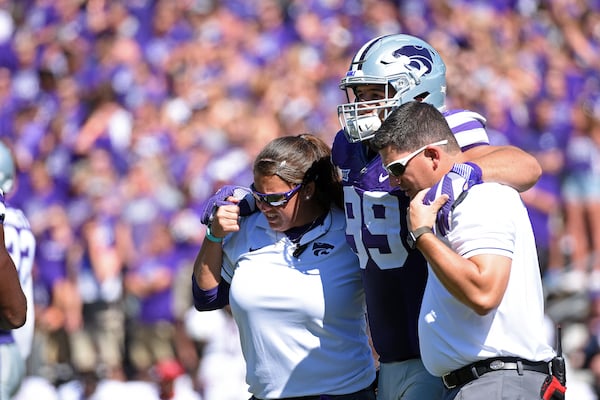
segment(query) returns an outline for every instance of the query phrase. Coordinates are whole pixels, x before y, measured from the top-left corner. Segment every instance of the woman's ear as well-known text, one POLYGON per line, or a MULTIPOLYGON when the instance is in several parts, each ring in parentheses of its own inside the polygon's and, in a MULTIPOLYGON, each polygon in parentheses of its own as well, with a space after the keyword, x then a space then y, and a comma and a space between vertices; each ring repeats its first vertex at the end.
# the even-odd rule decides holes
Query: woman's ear
POLYGON ((301 195, 303 196, 305 200, 309 200, 313 197, 315 190, 315 185, 314 181, 304 185, 302 189, 301 195))

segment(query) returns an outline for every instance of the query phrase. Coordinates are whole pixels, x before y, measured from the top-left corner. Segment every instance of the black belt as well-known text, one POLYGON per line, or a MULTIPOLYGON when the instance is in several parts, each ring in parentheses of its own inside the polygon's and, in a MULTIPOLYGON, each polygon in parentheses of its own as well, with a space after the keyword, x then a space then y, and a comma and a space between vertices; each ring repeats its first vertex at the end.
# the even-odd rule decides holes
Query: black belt
POLYGON ((551 375, 550 363, 545 361, 535 362, 513 357, 507 358, 491 358, 473 363, 442 376, 442 380, 447 389, 451 389, 468 383, 487 373, 501 370, 534 371, 551 375))

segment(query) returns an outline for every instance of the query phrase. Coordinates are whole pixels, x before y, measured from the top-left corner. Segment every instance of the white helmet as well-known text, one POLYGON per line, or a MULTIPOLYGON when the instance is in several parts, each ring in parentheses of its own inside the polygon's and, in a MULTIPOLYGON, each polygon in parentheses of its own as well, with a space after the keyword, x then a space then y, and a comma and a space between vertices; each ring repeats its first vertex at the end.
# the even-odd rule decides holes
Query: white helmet
POLYGON ((4 194, 8 194, 12 189, 15 177, 15 165, 12 153, 5 143, 0 141, 0 188, 4 194))
POLYGON ((349 70, 341 81, 339 87, 346 92, 348 103, 338 106, 338 118, 350 143, 367 140, 373 137, 374 133, 380 126, 382 121, 396 108, 405 102, 415 100, 424 101, 433 105, 441 111, 445 109, 446 85, 446 67, 438 52, 426 42, 416 37, 404 34, 396 34, 377 37, 364 45, 352 59, 349 70), (385 86, 385 98, 378 100, 360 101, 354 92, 355 86, 368 84, 385 86))

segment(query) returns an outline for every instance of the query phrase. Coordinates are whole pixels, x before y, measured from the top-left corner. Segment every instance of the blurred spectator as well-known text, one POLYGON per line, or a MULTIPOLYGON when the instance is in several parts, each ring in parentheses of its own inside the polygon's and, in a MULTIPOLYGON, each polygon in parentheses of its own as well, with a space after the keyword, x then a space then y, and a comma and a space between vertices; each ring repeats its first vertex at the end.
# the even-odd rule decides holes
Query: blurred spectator
MULTIPOLYGON (((43 374, 54 383, 71 378, 75 360, 70 351, 73 331, 93 329, 90 321, 97 317, 85 311, 88 327, 82 317, 83 300, 122 280, 121 274, 149 261, 140 250, 152 240, 152 227, 161 217, 178 232, 194 230, 181 222, 183 216, 194 222, 207 197, 226 182, 251 183, 249 162, 270 139, 303 131, 317 133, 330 142, 339 125, 334 110, 344 97, 337 85, 353 53, 369 38, 380 34, 401 32, 420 36, 439 50, 448 67, 448 106, 475 110, 488 117, 487 128, 493 143, 513 143, 537 154, 546 165, 544 178, 528 193, 522 194, 535 226, 542 269, 563 287, 581 270, 584 283, 572 287, 597 290, 600 280, 597 193, 600 102, 594 98, 600 93, 600 6, 593 0, 530 1, 306 0, 231 1, 115 0, 3 0, 0 5, 0 137, 14 149, 19 184, 10 200, 28 216, 38 247, 33 271, 36 305, 35 344, 28 365, 28 374, 43 374), (82 263, 96 245, 108 251, 101 259, 120 258, 120 262, 102 261, 94 282, 97 290, 78 295, 87 270, 82 263), (100 244, 89 243, 96 237, 103 238, 100 244), (581 116, 583 103, 588 117, 581 116)), ((177 242, 176 286, 190 258, 184 250, 187 238, 177 242)), ((174 313, 178 342, 185 343, 181 322, 185 302, 180 301, 174 313)), ((128 336, 132 327, 118 321, 113 328, 128 336)), ((181 361, 187 371, 194 360, 181 361)), ((118 359, 128 362, 123 347, 118 359)))
POLYGON ((36 318, 33 351, 29 361, 28 371, 34 375, 40 375, 52 383, 65 382, 73 377, 70 341, 70 334, 79 329, 82 323, 81 312, 81 302, 72 267, 76 240, 67 215, 64 209, 57 204, 46 209, 48 213, 44 225, 35 230, 39 242, 36 253, 36 263, 34 271, 34 286, 35 312, 36 318))
POLYGON ((151 366, 166 360, 175 358, 175 323, 176 319, 173 287, 179 263, 177 259, 178 254, 168 226, 161 218, 155 220, 150 229, 148 240, 137 250, 144 256, 138 264, 130 266, 125 277, 125 287, 129 294, 135 297, 138 305, 133 318, 128 348, 129 356, 134 368, 133 375, 136 379, 148 380, 151 366))
POLYGON ((84 222, 80 233, 82 238, 82 251, 77 270, 77 284, 82 304, 82 312, 83 324, 79 330, 71 333, 72 359, 77 372, 104 371, 112 378, 124 378, 122 369, 124 342, 124 312, 123 308, 122 275, 123 261, 116 245, 116 221, 109 215, 98 214, 84 222))
POLYGON ((91 114, 80 129, 74 144, 74 155, 83 156, 89 152, 93 147, 99 147, 108 151, 111 156, 111 161, 116 167, 120 173, 124 173, 127 168, 127 152, 131 143, 131 136, 132 122, 131 112, 127 110, 116 101, 115 94, 112 88, 108 83, 104 83, 94 92, 94 96, 90 98, 91 114))
POLYGON ((193 377, 198 391, 204 399, 235 400, 249 397, 248 386, 245 381, 246 365, 241 348, 238 329, 230 310, 229 306, 213 311, 199 313, 191 306, 185 317, 186 331, 195 344, 199 360, 196 371, 193 377))
POLYGON ((591 110, 584 105, 572 109, 573 128, 565 152, 567 166, 562 188, 562 194, 565 204, 566 232, 568 236, 570 248, 570 260, 572 268, 585 276, 591 271, 591 278, 588 282, 593 290, 600 290, 600 143, 600 118, 595 118, 590 114, 591 110))
POLYGON ((560 185, 564 164, 564 149, 568 139, 568 126, 553 119, 556 114, 556 104, 548 100, 543 100, 533 106, 531 129, 519 132, 518 136, 509 138, 512 144, 519 146, 534 155, 542 168, 542 175, 534 187, 522 194, 522 198, 528 210, 536 240, 538 258, 542 274, 546 273, 551 263, 557 258, 559 242, 557 224, 561 224, 561 200, 560 185))
POLYGON ((173 359, 165 359, 156 363, 153 370, 158 386, 158 395, 160 400, 200 400, 202 397, 192 389, 189 379, 186 383, 185 380, 190 377, 185 375, 185 370, 177 360, 173 359))
POLYGON ((101 148, 96 148, 85 158, 79 160, 72 176, 72 193, 86 200, 79 211, 81 224, 76 227, 79 254, 74 263, 73 268, 82 305, 82 324, 79 329, 71 333, 72 361, 77 373, 104 373, 111 379, 124 379, 124 373, 122 369, 125 334, 124 326, 125 318, 123 303, 123 270, 125 266, 124 256, 119 246, 119 238, 121 226, 118 216, 118 206, 120 199, 115 188, 117 184, 117 173, 109 152, 101 148))

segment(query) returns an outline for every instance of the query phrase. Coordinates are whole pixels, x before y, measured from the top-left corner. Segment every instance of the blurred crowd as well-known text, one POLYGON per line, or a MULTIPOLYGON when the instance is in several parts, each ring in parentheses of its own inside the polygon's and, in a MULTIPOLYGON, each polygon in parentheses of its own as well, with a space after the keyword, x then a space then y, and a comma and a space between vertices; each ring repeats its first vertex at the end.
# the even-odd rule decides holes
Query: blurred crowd
POLYGON ((36 338, 27 373, 56 387, 76 380, 85 399, 95 391, 100 380, 161 382, 161 362, 175 360, 182 370, 169 377, 190 376, 189 388, 207 400, 243 399, 243 365, 230 315, 225 312, 200 316, 191 310, 191 266, 205 233, 199 219, 206 198, 225 183, 251 184, 250 163, 262 146, 276 136, 313 132, 330 142, 340 128, 335 106, 346 101, 338 85, 354 52, 366 41, 381 34, 401 32, 419 36, 438 49, 447 65, 448 107, 473 109, 485 116, 492 144, 514 144, 536 155, 545 172, 537 185, 522 195, 533 221, 549 306, 549 319, 566 325, 564 345, 577 376, 588 385, 590 400, 600 395, 600 201, 600 2, 596 0, 122 0, 0 0, 0 138, 13 149, 18 169, 17 187, 8 199, 27 214, 38 242, 35 267, 36 338), (210 387, 225 379, 224 392, 210 387))

